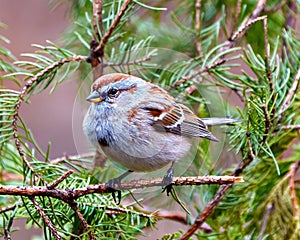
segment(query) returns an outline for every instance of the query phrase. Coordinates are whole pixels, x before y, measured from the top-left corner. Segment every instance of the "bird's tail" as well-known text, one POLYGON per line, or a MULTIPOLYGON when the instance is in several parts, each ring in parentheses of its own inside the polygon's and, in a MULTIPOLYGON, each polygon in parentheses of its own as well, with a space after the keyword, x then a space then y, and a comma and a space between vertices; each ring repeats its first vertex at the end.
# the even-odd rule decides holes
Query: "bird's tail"
POLYGON ((229 125, 233 123, 239 122, 241 120, 229 118, 201 118, 202 121, 208 126, 226 125, 229 125))

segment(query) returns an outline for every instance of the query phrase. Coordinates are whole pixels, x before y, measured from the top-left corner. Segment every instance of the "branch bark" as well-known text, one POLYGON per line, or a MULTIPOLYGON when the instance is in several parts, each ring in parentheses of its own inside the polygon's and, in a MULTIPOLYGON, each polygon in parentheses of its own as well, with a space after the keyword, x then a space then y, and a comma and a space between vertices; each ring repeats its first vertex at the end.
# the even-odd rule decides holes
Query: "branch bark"
POLYGON ((43 219, 45 223, 49 228, 56 240, 60 240, 62 239, 60 235, 58 233, 56 229, 50 220, 45 213, 42 208, 38 203, 34 197, 30 197, 30 199, 33 203, 33 204, 37 210, 37 211, 43 219))
POLYGON ((300 160, 296 162, 291 166, 291 167, 289 171, 289 186, 292 203, 293 209, 294 218, 295 217, 299 219, 299 213, 298 215, 299 210, 299 206, 296 192, 295 183, 295 176, 297 171, 300 167, 300 160))
POLYGON ((94 28, 93 38, 96 42, 100 41, 103 32, 102 17, 102 13, 103 1, 101 0, 93 0, 93 30, 94 28))
POLYGON ((195 23, 196 41, 196 48, 199 56, 203 55, 202 54, 202 51, 200 35, 201 27, 201 0, 196 0, 195 9, 195 23))
MULTIPOLYGON (((84 188, 72 189, 49 188, 46 186, 8 186, 0 185, 0 195, 11 195, 32 197, 37 196, 47 196, 59 199, 69 204, 73 204, 75 200, 85 195, 90 194, 98 193, 99 194, 110 193, 111 189, 106 186, 106 184, 99 184, 97 185, 91 185, 84 188)), ((231 184, 237 182, 243 182, 243 178, 239 177, 227 176, 199 176, 195 177, 174 177, 172 184, 175 186, 193 185, 214 184, 222 185, 225 184, 231 184)), ((128 190, 132 189, 152 187, 157 186, 161 186, 162 178, 156 178, 147 180, 143 179, 139 180, 133 180, 129 182, 124 182, 121 184, 122 190, 128 190)), ((118 187, 116 184, 116 190, 118 187)))
POLYGON ((289 91, 280 108, 279 113, 280 111, 280 117, 279 115, 278 120, 279 124, 281 122, 283 117, 284 117, 284 113, 287 108, 288 108, 290 103, 291 103, 293 96, 294 96, 297 89, 299 85, 300 75, 300 68, 299 68, 296 75, 293 83, 289 90, 289 91))
POLYGON ((119 12, 107 31, 104 35, 97 47, 94 50, 95 54, 96 52, 98 56, 103 56, 105 46, 108 41, 114 30, 117 26, 121 20, 121 19, 125 13, 132 1, 133 0, 125 0, 119 12))

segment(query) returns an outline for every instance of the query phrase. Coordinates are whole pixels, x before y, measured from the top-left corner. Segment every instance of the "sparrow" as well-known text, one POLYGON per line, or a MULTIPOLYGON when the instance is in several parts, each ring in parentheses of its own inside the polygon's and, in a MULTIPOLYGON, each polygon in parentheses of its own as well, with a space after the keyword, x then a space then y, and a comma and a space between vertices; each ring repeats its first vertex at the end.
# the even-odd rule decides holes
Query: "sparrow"
POLYGON ((174 163, 184 158, 190 150, 194 138, 205 138, 215 142, 219 140, 208 130, 207 126, 230 124, 236 122, 236 119, 228 118, 200 118, 184 105, 176 102, 174 98, 166 91, 157 85, 146 81, 138 77, 126 74, 118 73, 114 73, 100 76, 92 85, 90 95, 85 99, 91 103, 83 122, 83 129, 87 138, 96 148, 100 147, 106 156, 110 159, 119 163, 129 170, 117 178, 112 179, 107 182, 108 188, 115 189, 116 183, 121 189, 121 180, 132 172, 148 172, 157 170, 162 168, 169 164, 170 166, 162 181, 163 188, 169 194, 172 188, 172 181, 174 173, 174 163))

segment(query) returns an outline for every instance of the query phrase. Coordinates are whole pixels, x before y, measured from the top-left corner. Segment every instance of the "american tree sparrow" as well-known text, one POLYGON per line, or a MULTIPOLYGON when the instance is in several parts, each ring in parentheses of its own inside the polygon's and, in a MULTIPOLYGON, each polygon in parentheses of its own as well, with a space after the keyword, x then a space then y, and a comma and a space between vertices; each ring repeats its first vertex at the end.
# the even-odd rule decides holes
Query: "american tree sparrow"
POLYGON ((192 143, 192 139, 196 137, 205 138, 214 141, 218 140, 208 131, 207 126, 227 124, 237 121, 229 118, 215 118, 201 119, 194 114, 190 109, 183 105, 176 103, 173 97, 157 85, 147 82, 137 77, 125 74, 118 73, 103 75, 93 83, 91 93, 86 99, 92 103, 84 119, 83 125, 84 133, 90 141, 96 148, 100 147, 103 151, 110 159, 119 163, 130 170, 117 178, 111 180, 106 184, 112 189, 116 182, 120 187, 120 181, 131 172, 141 172, 156 171, 170 163, 170 167, 163 179, 162 184, 167 190, 168 194, 171 190, 171 184, 174 171, 173 166, 174 162, 183 158, 189 151, 192 143))

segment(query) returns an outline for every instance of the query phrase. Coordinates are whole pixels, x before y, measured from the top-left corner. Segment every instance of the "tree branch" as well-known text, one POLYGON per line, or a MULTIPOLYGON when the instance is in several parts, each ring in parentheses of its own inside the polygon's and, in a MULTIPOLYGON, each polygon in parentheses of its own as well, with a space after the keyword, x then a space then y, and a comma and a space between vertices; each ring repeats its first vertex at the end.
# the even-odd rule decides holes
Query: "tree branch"
POLYGON ((143 57, 145 58, 138 59, 131 61, 119 63, 107 62, 105 62, 103 63, 104 67, 109 66, 125 66, 134 65, 141 64, 150 60, 151 60, 151 57, 143 57))
POLYGON ((50 220, 45 213, 42 208, 37 202, 34 197, 30 196, 32 197, 29 197, 30 199, 33 203, 39 214, 43 219, 45 223, 49 228, 56 240, 60 240, 62 239, 60 235, 58 233, 56 229, 50 220))
POLYGON ((235 10, 234 20, 232 26, 233 27, 231 35, 231 37, 234 33, 234 31, 237 26, 239 16, 241 12, 241 8, 242 0, 237 0, 237 2, 235 10))
POLYGON ((16 208, 16 204, 10 206, 8 206, 1 209, 0 210, 0 214, 4 213, 8 211, 12 211, 16 208))
MULTIPOLYGON (((265 19, 267 17, 265 16, 253 18, 258 14, 256 11, 255 15, 253 12, 252 14, 248 21, 246 21, 241 25, 237 31, 233 33, 231 37, 225 42, 224 46, 220 49, 219 53, 222 53, 235 46, 236 42, 243 36, 245 35, 250 26, 257 22, 257 21, 261 21, 265 19)), ((183 77, 171 85, 169 89, 174 88, 199 75, 205 72, 209 72, 209 70, 213 69, 220 65, 221 65, 228 61, 226 60, 223 55, 221 58, 215 60, 211 65, 207 66, 204 67, 188 75, 183 77)), ((260 7, 262 6, 258 4, 259 8, 260 7)))
POLYGON ((73 156, 66 155, 62 157, 57 158, 50 161, 50 163, 54 165, 65 162, 66 161, 72 161, 85 158, 92 158, 94 155, 94 153, 83 153, 85 154, 75 155, 71 155, 73 156))
POLYGON ((277 4, 274 6, 270 8, 265 8, 263 12, 264 14, 268 14, 276 12, 280 9, 286 4, 287 0, 283 0, 281 1, 277 4))
POLYGON ((103 33, 102 16, 103 0, 93 0, 93 18, 92 22, 93 26, 93 30, 94 30, 92 39, 90 43, 90 57, 89 62, 91 63, 93 75, 93 79, 94 81, 103 75, 103 53, 102 55, 98 54, 95 50, 97 47, 101 38, 102 38, 103 33))
MULTIPOLYGON (((259 0, 254 10, 248 19, 243 22, 239 28, 228 40, 225 46, 219 50, 223 52, 231 48, 236 44, 237 40, 244 36, 247 31, 251 25, 258 21, 265 20, 266 16, 259 17, 265 8, 266 4, 266 0, 259 0)), ((186 239, 190 238, 212 212, 219 203, 224 197, 226 193, 231 186, 230 184, 225 186, 221 186, 217 192, 214 197, 206 206, 202 212, 198 216, 195 221, 189 229, 184 233, 180 239, 186 239)), ((236 176, 242 173, 243 169, 251 163, 255 158, 253 153, 249 135, 247 136, 249 147, 251 146, 250 153, 246 161, 240 164, 232 174, 232 175, 236 176)), ((219 59, 219 61, 223 59, 219 59)), ((175 86, 177 86, 176 84, 175 82, 175 86)))
POLYGON ((182 235, 180 239, 182 240, 186 240, 190 238, 194 233, 194 232, 198 230, 207 218, 212 212, 219 203, 224 197, 229 188, 233 185, 231 184, 227 185, 220 186, 220 187, 215 195, 211 201, 209 201, 204 209, 191 226, 187 231, 187 232, 182 235))
MULTIPOLYGON (((266 74, 269 81, 269 87, 270 89, 272 102, 274 102, 276 101, 275 97, 273 80, 272 76, 272 72, 271 72, 269 60, 270 58, 269 54, 268 33, 267 22, 267 18, 265 18, 264 20, 263 18, 264 32, 264 38, 265 52, 265 56, 266 74)), ((276 109, 277 108, 273 107, 272 112, 272 116, 273 118, 276 114, 276 109)), ((268 116, 268 114, 267 110, 268 106, 264 106, 267 108, 265 109, 264 110, 265 116, 268 116)), ((270 125, 270 118, 268 119, 269 123, 269 127, 270 125)), ((267 118, 266 119, 267 121, 267 118)), ((266 129, 267 131, 267 128, 266 129)), ((268 130, 269 132, 269 129, 268 130)))
POLYGON ((267 138, 267 136, 270 130, 271 124, 270 118, 267 108, 265 104, 261 105, 261 107, 263 110, 265 118, 265 132, 263 137, 263 141, 262 141, 264 144, 267 138))
POLYGON ((201 0, 196 0, 195 9, 195 23, 196 41, 196 48, 199 56, 203 55, 202 54, 201 40, 200 36, 201 26, 201 0))
POLYGON ((97 47, 94 50, 95 54, 96 52, 98 56, 103 56, 105 46, 113 32, 115 28, 116 28, 129 6, 132 1, 133 0, 125 0, 120 10, 107 31, 104 35, 97 47))
POLYGON ((103 32, 102 17, 102 13, 103 1, 101 0, 93 0, 93 31, 94 29, 93 36, 93 40, 97 41, 96 42, 100 41, 103 32))
POLYGON ((289 105, 291 101, 294 96, 299 84, 300 76, 300 68, 299 68, 296 75, 292 85, 289 90, 289 91, 280 108, 279 113, 280 111, 280 117, 279 115, 278 120, 279 124, 281 122, 283 117, 284 117, 284 113, 289 106, 289 105))
POLYGON ((60 183, 68 177, 73 173, 73 170, 70 170, 68 171, 60 177, 53 182, 47 185, 48 190, 49 189, 53 189, 60 183))
POLYGON ((28 91, 36 81, 38 81, 41 77, 55 69, 65 64, 66 63, 77 61, 85 61, 89 58, 85 56, 76 56, 76 55, 71 57, 59 60, 59 61, 53 63, 38 73, 27 81, 24 86, 22 90, 19 94, 18 100, 15 106, 14 113, 13 117, 12 118, 13 135, 18 152, 26 166, 33 172, 35 176, 42 180, 45 184, 46 183, 45 179, 37 173, 35 171, 32 167, 27 158, 23 150, 22 145, 19 139, 18 127, 17 123, 19 118, 19 113, 21 106, 28 91))
POLYGON ((90 227, 84 218, 82 214, 79 210, 76 204, 72 203, 70 204, 69 204, 73 211, 75 212, 79 219, 81 223, 85 229, 88 233, 89 236, 91 240, 97 240, 96 236, 94 234, 90 229, 90 227))
MULTIPOLYGON (((159 210, 153 213, 153 214, 159 218, 160 218, 177 222, 182 224, 187 225, 189 224, 187 219, 187 215, 180 212, 176 212, 163 210, 159 210)), ((207 233, 210 233, 214 231, 211 226, 206 223, 203 223, 201 227, 201 231, 202 230, 207 233)))
POLYGON ((295 124, 297 125, 292 125, 280 126, 279 129, 286 130, 295 129, 296 130, 300 130, 300 124, 295 124))
POLYGON ((200 69, 188 75, 183 77, 174 83, 172 84, 170 88, 173 88, 178 86, 195 77, 197 77, 196 76, 215 68, 216 67, 225 63, 227 61, 224 59, 219 59, 214 62, 214 63, 210 65, 200 69))
MULTIPOLYGON (((111 188, 109 188, 104 184, 100 184, 96 185, 91 185, 84 188, 72 189, 62 189, 58 188, 50 189, 46 186, 8 186, 0 185, 0 195, 11 195, 32 197, 35 196, 47 196, 59 199, 69 204, 74 203, 74 199, 75 200, 85 195, 97 193, 100 194, 107 193, 111 193, 111 188)), ((239 177, 227 176, 199 176, 195 177, 174 177, 172 184, 175 186, 193 185, 216 184, 220 185, 225 184, 231 184, 237 182, 243 182, 243 178, 239 177)), ((129 182, 124 182, 121 184, 122 190, 128 190, 132 189, 152 187, 157 186, 161 186, 162 178, 156 178, 147 180, 143 179, 139 180, 133 180, 129 182)), ((120 187, 115 186, 117 190, 120 187)))
POLYGON ((292 164, 292 165, 289 171, 289 186, 292 203, 293 209, 294 218, 295 217, 299 218, 299 208, 296 191, 295 188, 295 176, 297 171, 300 167, 300 160, 292 164))
MULTIPOLYGON (((215 208, 221 201, 225 196, 227 192, 233 184, 229 184, 227 185, 222 185, 218 190, 211 201, 209 201, 204 209, 198 216, 195 221, 187 231, 181 236, 180 240, 186 240, 190 238, 201 226, 209 216, 214 210, 215 208)), ((242 173, 245 168, 255 159, 255 156, 253 152, 249 134, 247 134, 247 138, 250 151, 250 153, 248 156, 246 161, 241 161, 241 162, 236 168, 232 174, 233 176, 237 176, 242 173)))

